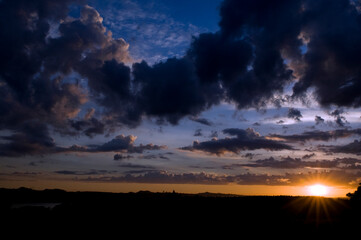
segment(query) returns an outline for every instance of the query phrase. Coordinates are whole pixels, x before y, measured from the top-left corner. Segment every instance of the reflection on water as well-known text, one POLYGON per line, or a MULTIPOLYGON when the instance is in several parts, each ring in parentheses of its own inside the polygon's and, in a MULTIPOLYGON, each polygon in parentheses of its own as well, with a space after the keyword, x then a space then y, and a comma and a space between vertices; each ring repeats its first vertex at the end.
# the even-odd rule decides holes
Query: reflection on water
POLYGON ((16 208, 31 207, 42 207, 50 209, 52 209, 57 206, 61 204, 62 203, 20 203, 16 204, 12 204, 11 208, 16 209, 16 208))

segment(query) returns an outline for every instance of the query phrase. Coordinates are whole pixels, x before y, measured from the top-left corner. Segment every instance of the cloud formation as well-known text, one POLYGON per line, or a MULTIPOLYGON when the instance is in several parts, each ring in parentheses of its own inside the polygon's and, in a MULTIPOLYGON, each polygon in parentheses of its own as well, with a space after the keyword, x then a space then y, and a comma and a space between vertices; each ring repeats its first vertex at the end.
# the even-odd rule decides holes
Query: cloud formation
POLYGON ((316 125, 322 124, 326 121, 320 116, 315 116, 315 121, 316 125))
POLYGON ((345 112, 341 109, 337 109, 329 113, 329 115, 334 117, 335 118, 335 122, 338 127, 344 127, 347 122, 346 118, 342 115, 345 112))
POLYGON ((151 170, 146 172, 116 176, 89 176, 86 178, 77 179, 78 181, 95 182, 121 182, 140 183, 185 184, 210 184, 215 185, 217 184, 222 185, 226 184, 253 185, 268 185, 272 186, 287 185, 292 186, 309 184, 309 181, 313 181, 317 179, 326 179, 329 184, 342 185, 352 185, 357 186, 360 172, 354 173, 343 170, 319 171, 304 173, 287 173, 282 175, 272 174, 258 174, 248 173, 235 175, 213 174, 201 172, 197 173, 173 173, 161 170, 151 170))
MULTIPOLYGON (((135 127, 146 117, 152 117, 175 124, 187 116, 200 123, 210 126, 210 122, 195 116, 224 100, 233 103, 240 109, 253 107, 262 108, 267 102, 277 102, 277 95, 282 93, 286 85, 298 78, 293 88, 293 98, 303 98, 308 89, 313 88, 317 99, 322 106, 361 107, 361 78, 359 67, 361 26, 357 2, 347 0, 327 1, 296 0, 291 2, 283 0, 270 2, 264 0, 246 1, 226 0, 221 3, 219 31, 214 33, 204 33, 194 38, 184 57, 173 58, 151 65, 144 61, 129 66, 132 61, 128 51, 129 44, 123 39, 113 38, 112 34, 103 24, 103 20, 98 11, 80 0, 57 1, 53 0, 2 0, 0 4, 0 49, 2 56, 0 63, 0 110, 0 128, 15 131, 22 129, 25 120, 38 121, 63 134, 73 135, 82 134, 90 137, 106 133, 119 126, 135 127), (86 117, 89 112, 83 107, 86 102, 96 103, 97 108, 91 117, 86 117), (69 5, 80 5, 79 17, 69 16, 69 5)), ((288 116, 298 121, 302 115, 297 109, 290 109, 288 116)), ((341 127, 346 120, 339 115, 335 120, 341 127)))
POLYGON ((343 169, 354 170, 361 169, 361 160, 354 158, 336 158, 332 160, 324 160, 304 161, 303 158, 293 158, 288 156, 286 157, 282 157, 281 159, 277 159, 273 157, 257 160, 252 163, 245 164, 227 165, 227 169, 231 169, 234 167, 252 167, 256 168, 261 167, 267 168, 286 169, 292 169, 315 168, 326 168, 343 169))
MULTIPOLYGON (((0 129, 7 129, 17 132, 24 128, 28 121, 37 121, 45 125, 51 125, 54 130, 63 134, 74 135, 81 133, 91 137, 105 132, 106 126, 102 120, 93 116, 86 119, 77 119, 85 103, 91 100, 101 105, 114 96, 106 90, 110 88, 119 95, 126 95, 129 89, 130 70, 122 63, 129 61, 128 44, 122 39, 113 39, 110 32, 102 25, 102 18, 94 8, 83 4, 83 1, 64 1, 44 0, 26 1, 20 0, 10 1, 6 0, 1 2, 0 50, 3 56, 0 62, 0 91, 2 96, 0 100, 0 129), (82 5, 79 18, 73 18, 68 15, 70 4, 78 4, 82 5), (87 83, 81 83, 83 77, 87 79, 87 83)), ((118 95, 115 100, 122 99, 118 95)))
POLYGON ((54 173, 62 175, 75 175, 79 176, 88 175, 103 175, 115 173, 118 171, 114 170, 110 170, 112 171, 106 170, 102 170, 92 169, 88 171, 82 171, 66 170, 62 170, 54 171, 54 173))
POLYGON ((212 126, 213 124, 211 121, 205 118, 193 117, 192 115, 189 119, 195 122, 197 122, 204 125, 208 126, 212 126))
MULTIPOLYGON (((168 148, 164 145, 145 144, 135 145, 134 143, 137 137, 132 135, 126 136, 122 134, 117 136, 111 140, 103 144, 99 145, 84 146, 74 145, 70 147, 66 148, 58 148, 57 151, 60 152, 90 152, 94 153, 105 152, 112 152, 133 153, 142 153, 148 150, 160 150, 168 148)), ((123 156, 119 154, 114 155, 114 160, 119 160, 125 158, 130 158, 130 156, 123 156)))
POLYGON ((121 161, 121 160, 133 158, 133 156, 131 155, 115 154, 114 156, 114 160, 117 161, 121 161))
POLYGON ((318 130, 305 132, 301 134, 284 135, 276 134, 270 134, 269 136, 274 138, 278 138, 286 141, 295 142, 316 141, 327 141, 334 140, 340 138, 345 138, 349 137, 353 135, 361 135, 361 128, 356 128, 358 129, 340 129, 332 131, 320 131, 318 130))
POLYGON ((57 148, 54 141, 49 134, 47 126, 42 123, 31 121, 23 124, 22 127, 12 134, 7 136, 1 136, 0 139, 3 140, 0 144, 0 156, 14 157, 18 157, 26 155, 38 155, 45 154, 53 152, 57 148))
POLYGON ((355 154, 360 155, 361 153, 361 141, 357 140, 354 140, 354 142, 343 145, 337 146, 325 146, 325 151, 329 152, 338 153, 344 153, 355 154))
POLYGON ((288 110, 287 117, 293 119, 298 122, 301 121, 302 116, 303 117, 301 113, 298 109, 293 108, 289 108, 288 110))
MULTIPOLYGON (((212 33, 204 33, 194 37, 184 56, 169 59, 153 64, 144 61, 134 62, 129 53, 129 44, 123 38, 114 38, 111 32, 104 26, 102 17, 97 10, 81 0, 2 0, 0 4, 0 51, 2 55, 0 62, 0 130, 9 132, 1 136, 0 155, 16 157, 27 155, 67 152, 108 152, 141 153, 147 150, 158 150, 166 147, 151 144, 135 145, 135 136, 119 135, 107 143, 91 146, 58 147, 52 137, 53 131, 68 136, 84 135, 90 137, 107 134, 119 127, 137 127, 145 118, 153 118, 175 124, 185 117, 204 125, 213 125, 209 120, 197 117, 204 111, 223 102, 233 103, 237 109, 260 108, 271 102, 280 105, 279 96, 286 86, 293 84, 293 99, 306 98, 308 90, 314 89, 314 98, 324 107, 336 105, 339 109, 330 113, 338 126, 344 127, 347 122, 341 107, 361 107, 361 73, 359 69, 361 64, 361 26, 359 2, 346 0, 300 0, 288 1, 284 0, 268 1, 224 0, 220 7, 219 31, 212 33), (70 14, 70 6, 79 6, 79 14, 70 14)), ((302 142, 314 140, 326 141, 360 134, 360 129, 350 130, 346 129, 326 132, 316 131, 290 135, 273 134, 266 137, 260 135, 252 129, 245 130, 233 128, 222 131, 231 137, 201 142, 197 141, 182 150, 200 151, 219 155, 257 149, 278 150, 293 150, 285 141, 302 142)), ((359 154, 360 144, 356 141, 350 144, 330 148, 332 152, 354 153, 359 154)), ((290 107, 287 116, 297 121, 302 117, 301 111, 290 107)), ((316 125, 325 121, 320 117, 315 116, 316 125)))
POLYGON ((329 106, 333 104, 338 106, 353 107, 357 107, 361 106, 360 90, 361 88, 361 76, 359 70, 360 60, 357 56, 361 53, 361 49, 358 43, 361 38, 361 29, 360 14, 358 10, 359 2, 346 0, 336 1, 329 1, 323 0, 318 2, 310 1, 301 1, 303 9, 300 14, 303 18, 299 25, 302 27, 300 32, 302 36, 304 44, 307 45, 307 51, 302 58, 303 65, 302 74, 293 89, 296 96, 302 94, 309 88, 315 88, 315 95, 319 103, 324 106, 329 106))
MULTIPOLYGON (((258 57, 265 61, 273 59, 268 64, 262 66, 262 72, 271 78, 273 72, 279 76, 279 84, 284 84, 287 77, 286 67, 283 67, 280 60, 287 59, 289 68, 293 70, 293 75, 299 79, 293 88, 293 97, 303 97, 308 89, 314 88, 316 98, 321 105, 326 106, 335 105, 349 107, 357 107, 361 105, 360 90, 361 85, 359 68, 360 62, 358 56, 361 51, 359 45, 361 33, 359 2, 346 0, 336 1, 323 0, 315 2, 311 0, 301 0, 291 1, 279 0, 270 2, 265 0, 247 1, 227 0, 222 3, 220 11, 221 16, 220 27, 225 36, 249 37, 252 41, 252 45, 255 47, 254 72, 258 57)), ((272 78, 266 82, 271 83, 272 78)), ((275 88, 270 87, 270 91, 275 88)))
POLYGON ((239 154, 241 151, 248 150, 264 149, 274 151, 285 150, 289 150, 293 149, 291 146, 279 141, 271 140, 261 136, 260 134, 253 129, 249 128, 245 130, 236 128, 231 128, 229 129, 224 129, 223 133, 235 137, 231 138, 217 139, 215 138, 209 141, 200 142, 198 141, 194 141, 192 146, 182 147, 181 150, 196 151, 200 151, 213 154, 220 155, 227 153, 232 153, 239 154))
MULTIPOLYGON (((0 139, 4 141, 0 145, 0 156, 13 157, 18 157, 28 155, 38 155, 71 152, 84 152, 93 153, 108 152, 131 153, 142 153, 145 151, 160 150, 168 148, 164 145, 145 144, 135 145, 136 136, 130 135, 126 136, 122 134, 103 144, 86 146, 80 145, 73 145, 69 147, 63 147, 57 146, 54 140, 50 136, 46 125, 36 122, 29 122, 24 124, 22 129, 12 135, 6 136, 2 136, 0 139)), ((116 153, 113 160, 120 160, 126 158, 132 158, 129 155, 125 156, 116 153)))

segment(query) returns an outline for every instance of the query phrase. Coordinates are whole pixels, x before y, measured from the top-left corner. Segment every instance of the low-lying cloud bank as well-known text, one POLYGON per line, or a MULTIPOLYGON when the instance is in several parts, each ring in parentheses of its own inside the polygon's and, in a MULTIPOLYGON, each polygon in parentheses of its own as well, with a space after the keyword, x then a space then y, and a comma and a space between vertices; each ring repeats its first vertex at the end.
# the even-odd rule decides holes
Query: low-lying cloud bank
POLYGON ((141 174, 129 174, 118 176, 89 176, 85 178, 76 178, 80 181, 95 182, 118 182, 141 183, 152 183, 175 184, 199 184, 222 185, 228 184, 251 185, 267 185, 276 186, 287 185, 292 186, 309 184, 313 182, 321 179, 328 182, 328 184, 350 186, 354 187, 358 185, 358 180, 361 174, 360 172, 355 173, 342 170, 322 171, 303 173, 287 173, 283 175, 281 174, 259 174, 249 173, 234 175, 216 174, 200 172, 201 173, 175 173, 159 170, 154 170, 141 174))

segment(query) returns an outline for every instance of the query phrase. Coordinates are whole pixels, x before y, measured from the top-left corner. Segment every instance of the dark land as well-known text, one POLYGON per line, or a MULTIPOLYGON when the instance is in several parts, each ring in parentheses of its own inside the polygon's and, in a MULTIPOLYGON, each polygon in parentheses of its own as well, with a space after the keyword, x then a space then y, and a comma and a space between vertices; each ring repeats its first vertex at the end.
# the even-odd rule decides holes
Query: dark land
POLYGON ((282 196, 244 196, 206 193, 198 194, 186 194, 171 192, 155 193, 144 191, 133 193, 77 192, 68 192, 56 189, 38 191, 26 188, 17 189, 0 189, 1 205, 0 209, 3 232, 10 231, 14 239, 24 233, 30 236, 37 236, 46 232, 58 235, 69 233, 80 232, 91 234, 97 232, 126 234, 160 234, 171 233, 178 237, 189 234, 207 236, 223 236, 237 234, 245 235, 250 234, 255 237, 267 235, 272 236, 292 234, 288 236, 334 236, 339 233, 344 236, 357 234, 361 221, 361 201, 350 198, 337 198, 282 196))

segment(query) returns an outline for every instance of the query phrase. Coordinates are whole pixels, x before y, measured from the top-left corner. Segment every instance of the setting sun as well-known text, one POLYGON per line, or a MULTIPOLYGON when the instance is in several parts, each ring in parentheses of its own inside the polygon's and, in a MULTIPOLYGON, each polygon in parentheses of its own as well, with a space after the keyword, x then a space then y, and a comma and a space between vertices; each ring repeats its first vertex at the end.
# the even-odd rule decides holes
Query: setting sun
POLYGON ((328 194, 329 192, 329 187, 328 187, 324 185, 318 184, 314 184, 316 185, 312 185, 307 187, 308 189, 308 193, 313 196, 324 196, 328 194))

